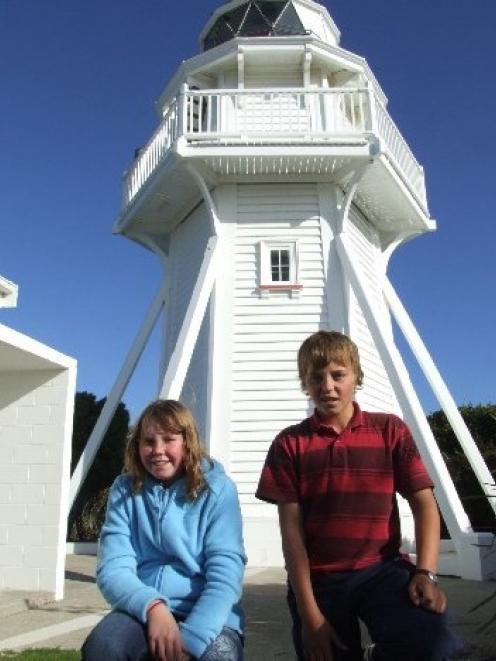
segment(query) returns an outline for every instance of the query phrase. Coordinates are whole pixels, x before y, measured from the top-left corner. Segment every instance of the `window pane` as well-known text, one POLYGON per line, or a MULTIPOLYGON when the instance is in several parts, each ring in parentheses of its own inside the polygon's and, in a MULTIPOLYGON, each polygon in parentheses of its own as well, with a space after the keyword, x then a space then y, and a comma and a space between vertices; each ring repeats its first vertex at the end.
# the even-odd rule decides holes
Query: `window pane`
POLYGON ((220 17, 208 34, 204 41, 204 48, 207 50, 227 41, 234 37, 233 33, 230 27, 225 21, 224 17, 220 17))
POLYGON ((258 0, 257 5, 264 16, 267 18, 269 22, 274 23, 280 15, 286 4, 286 0, 275 1, 258 0))
POLYGON ((237 34, 247 11, 248 7, 248 2, 230 12, 229 12, 224 15, 225 20, 232 30, 234 34, 237 34))
POLYGON ((239 36, 254 36, 269 35, 271 31, 271 25, 263 16, 256 5, 252 4, 248 10, 244 21, 239 31, 239 36))
POLYGON ((288 4, 281 14, 274 26, 274 35, 299 35, 306 34, 306 31, 303 26, 296 11, 291 3, 288 4))
POLYGON ((270 256, 271 278, 272 282, 290 282, 290 249, 270 249, 270 256))

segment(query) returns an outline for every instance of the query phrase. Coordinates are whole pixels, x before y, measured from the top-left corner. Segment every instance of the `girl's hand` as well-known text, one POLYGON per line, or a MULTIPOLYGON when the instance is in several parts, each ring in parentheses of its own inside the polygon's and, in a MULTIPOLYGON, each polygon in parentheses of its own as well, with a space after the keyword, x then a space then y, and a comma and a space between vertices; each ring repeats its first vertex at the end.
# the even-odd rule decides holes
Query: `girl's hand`
POLYGON ((175 619, 172 614, 163 602, 150 610, 147 619, 148 644, 151 655, 155 661, 184 661, 184 655, 180 633, 175 619))

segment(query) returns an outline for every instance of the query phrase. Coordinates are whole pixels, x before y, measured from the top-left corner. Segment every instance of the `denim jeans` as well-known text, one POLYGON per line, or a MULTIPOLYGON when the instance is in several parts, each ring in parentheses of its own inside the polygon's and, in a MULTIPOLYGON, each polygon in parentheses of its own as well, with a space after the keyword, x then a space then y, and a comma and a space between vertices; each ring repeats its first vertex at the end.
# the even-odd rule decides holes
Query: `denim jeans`
MULTIPOLYGON (((339 573, 323 573, 311 578, 315 597, 323 614, 350 650, 346 652, 333 648, 335 661, 363 661, 359 620, 364 623, 375 645, 373 657, 374 661, 442 661, 461 651, 461 643, 448 629, 446 613, 440 615, 415 606, 409 598, 408 587, 414 566, 400 558, 394 560, 381 562, 365 569, 339 573)), ((293 641, 298 658, 303 661, 304 657, 302 644, 301 625, 294 595, 289 587, 288 592, 288 603, 293 621, 293 641)))
MULTIPOLYGON (((148 652, 148 646, 146 626, 128 614, 120 611, 113 611, 104 617, 89 635, 82 647, 82 661, 153 661, 148 652)), ((243 639, 237 632, 225 626, 220 634, 206 649, 198 661, 243 661, 243 639)))

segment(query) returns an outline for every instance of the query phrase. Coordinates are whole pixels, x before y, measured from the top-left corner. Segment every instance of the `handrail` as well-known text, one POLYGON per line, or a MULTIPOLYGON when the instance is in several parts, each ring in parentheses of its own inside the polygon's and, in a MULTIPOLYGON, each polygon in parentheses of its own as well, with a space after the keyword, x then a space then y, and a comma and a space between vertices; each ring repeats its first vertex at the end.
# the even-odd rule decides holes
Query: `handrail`
POLYGON ((263 137, 268 135, 312 138, 316 136, 331 138, 337 135, 353 135, 362 134, 371 129, 368 95, 368 89, 344 88, 315 89, 301 88, 280 88, 274 89, 257 88, 238 90, 202 90, 188 91, 186 95, 187 117, 185 131, 187 140, 205 140, 214 135, 258 136, 263 137))
POLYGON ((365 140, 374 133, 381 138, 386 148, 386 155, 422 207, 427 210, 423 169, 419 164, 393 121, 371 87, 356 88, 341 87, 337 88, 271 88, 190 90, 183 88, 167 109, 161 123, 124 176, 123 189, 123 207, 128 206, 156 170, 176 140, 182 136, 190 146, 204 141, 221 145, 236 144, 293 143, 291 144, 342 142, 365 140))
POLYGON ((129 170, 125 172, 123 179, 123 207, 127 206, 140 190, 144 184, 154 172, 161 161, 165 157, 171 146, 179 136, 177 130, 177 99, 174 99, 164 115, 163 120, 146 145, 138 150, 137 157, 129 170))
POLYGON ((427 210, 427 202, 423 167, 418 162, 393 120, 380 100, 374 94, 377 123, 377 128, 379 135, 383 140, 391 158, 395 161, 405 183, 411 187, 417 199, 423 208, 427 210))

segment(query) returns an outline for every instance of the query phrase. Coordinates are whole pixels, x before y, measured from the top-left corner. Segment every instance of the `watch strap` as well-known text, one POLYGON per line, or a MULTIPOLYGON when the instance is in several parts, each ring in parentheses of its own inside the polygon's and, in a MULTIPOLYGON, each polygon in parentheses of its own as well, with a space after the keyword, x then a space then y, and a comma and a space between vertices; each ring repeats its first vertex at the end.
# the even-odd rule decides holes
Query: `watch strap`
POLYGON ((438 580, 438 577, 436 573, 430 570, 425 569, 421 568, 416 568, 414 573, 416 574, 420 574, 424 575, 430 579, 433 583, 437 584, 438 580))

